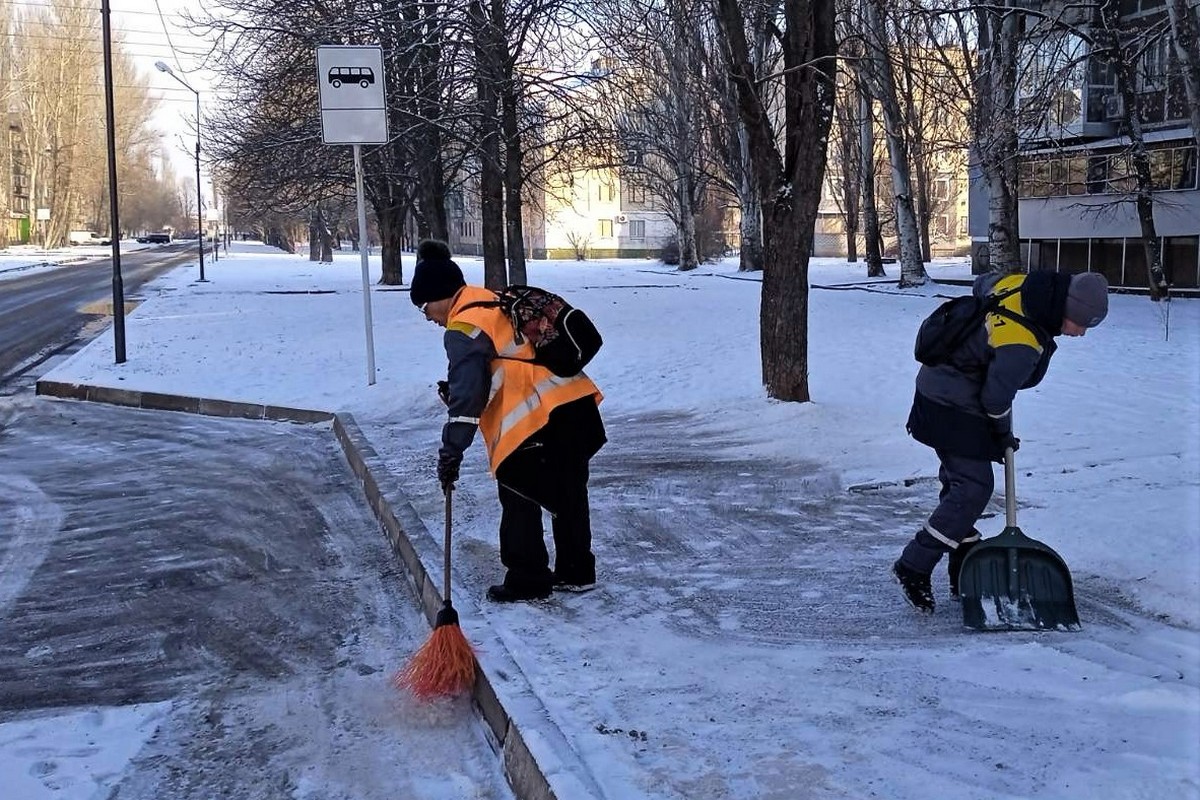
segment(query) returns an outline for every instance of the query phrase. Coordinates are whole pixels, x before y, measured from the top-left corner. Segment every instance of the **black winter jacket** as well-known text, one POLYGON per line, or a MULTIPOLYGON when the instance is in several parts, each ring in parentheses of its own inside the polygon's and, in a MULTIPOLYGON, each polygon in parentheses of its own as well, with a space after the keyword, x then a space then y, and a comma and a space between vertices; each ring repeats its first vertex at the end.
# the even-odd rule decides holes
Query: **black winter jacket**
POLYGON ((963 457, 1002 461, 1003 455, 996 437, 1011 430, 1011 405, 1018 390, 1036 386, 1044 376, 1056 347, 1052 338, 1060 333, 1070 276, 1053 272, 1037 271, 1025 276, 989 274, 978 277, 972 290, 978 297, 998 293, 1019 283, 1021 291, 1002 303, 1028 321, 1026 325, 994 313, 963 345, 948 364, 935 367, 923 366, 918 373, 914 401, 907 426, 912 437, 931 447, 963 457))

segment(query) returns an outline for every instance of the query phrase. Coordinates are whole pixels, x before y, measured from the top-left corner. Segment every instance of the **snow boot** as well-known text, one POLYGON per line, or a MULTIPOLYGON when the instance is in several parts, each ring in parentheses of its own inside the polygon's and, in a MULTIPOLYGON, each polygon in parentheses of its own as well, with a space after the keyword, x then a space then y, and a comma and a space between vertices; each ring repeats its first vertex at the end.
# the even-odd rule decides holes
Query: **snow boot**
POLYGON ((534 588, 528 587, 516 588, 503 583, 490 586, 486 593, 487 599, 496 603, 506 603, 541 600, 551 597, 551 590, 549 586, 542 588, 534 588))
POLYGON ((892 567, 892 573, 900 585, 909 604, 919 611, 925 613, 933 613, 935 609, 935 603, 932 591, 930 575, 921 573, 909 568, 897 560, 892 567))
POLYGON ((553 590, 558 592, 585 593, 597 588, 594 571, 588 574, 559 574, 557 570, 553 573, 552 584, 553 590))

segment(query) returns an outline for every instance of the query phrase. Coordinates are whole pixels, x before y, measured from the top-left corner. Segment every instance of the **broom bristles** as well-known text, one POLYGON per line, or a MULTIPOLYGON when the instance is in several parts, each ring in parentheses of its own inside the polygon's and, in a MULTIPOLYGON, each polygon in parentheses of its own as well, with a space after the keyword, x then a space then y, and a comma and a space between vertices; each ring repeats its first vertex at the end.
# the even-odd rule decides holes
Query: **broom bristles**
POLYGON ((412 657, 407 665, 397 672, 392 683, 399 689, 410 691, 417 699, 426 700, 460 694, 472 688, 475 678, 475 653, 458 624, 444 624, 435 628, 426 642, 412 657))

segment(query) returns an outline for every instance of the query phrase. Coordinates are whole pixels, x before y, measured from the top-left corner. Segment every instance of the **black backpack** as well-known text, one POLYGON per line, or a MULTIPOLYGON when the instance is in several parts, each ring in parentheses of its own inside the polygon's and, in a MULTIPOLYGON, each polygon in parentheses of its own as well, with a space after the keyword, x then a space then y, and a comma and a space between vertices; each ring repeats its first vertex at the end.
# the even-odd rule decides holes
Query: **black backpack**
POLYGON ((477 301, 466 304, 463 308, 483 307, 498 308, 508 317, 514 328, 514 339, 519 344, 527 340, 534 347, 534 359, 510 359, 533 363, 545 367, 559 377, 571 377, 580 373, 602 346, 602 338, 594 324, 583 311, 570 305, 561 296, 537 287, 522 285, 511 285, 497 293, 496 301, 477 301))
POLYGON ((1019 286, 1002 293, 981 298, 974 295, 967 295, 947 300, 935 309, 920 325, 914 347, 914 357, 924 365, 932 367, 950 363, 954 355, 983 323, 988 313, 998 313, 1021 324, 1032 331, 1041 343, 1042 337, 1036 326, 1024 317, 1001 306, 1000 301, 1021 290, 1019 286))

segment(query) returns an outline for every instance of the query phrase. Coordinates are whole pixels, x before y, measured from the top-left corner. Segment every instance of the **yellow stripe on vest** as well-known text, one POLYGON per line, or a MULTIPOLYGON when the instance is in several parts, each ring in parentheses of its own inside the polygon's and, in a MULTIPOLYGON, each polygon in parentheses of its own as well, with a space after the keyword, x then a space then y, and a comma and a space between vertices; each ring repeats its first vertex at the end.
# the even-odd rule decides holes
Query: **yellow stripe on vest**
POLYGON ((460 321, 450 321, 446 327, 447 331, 454 331, 462 333, 471 338, 476 338, 480 332, 479 328, 469 323, 460 321))

